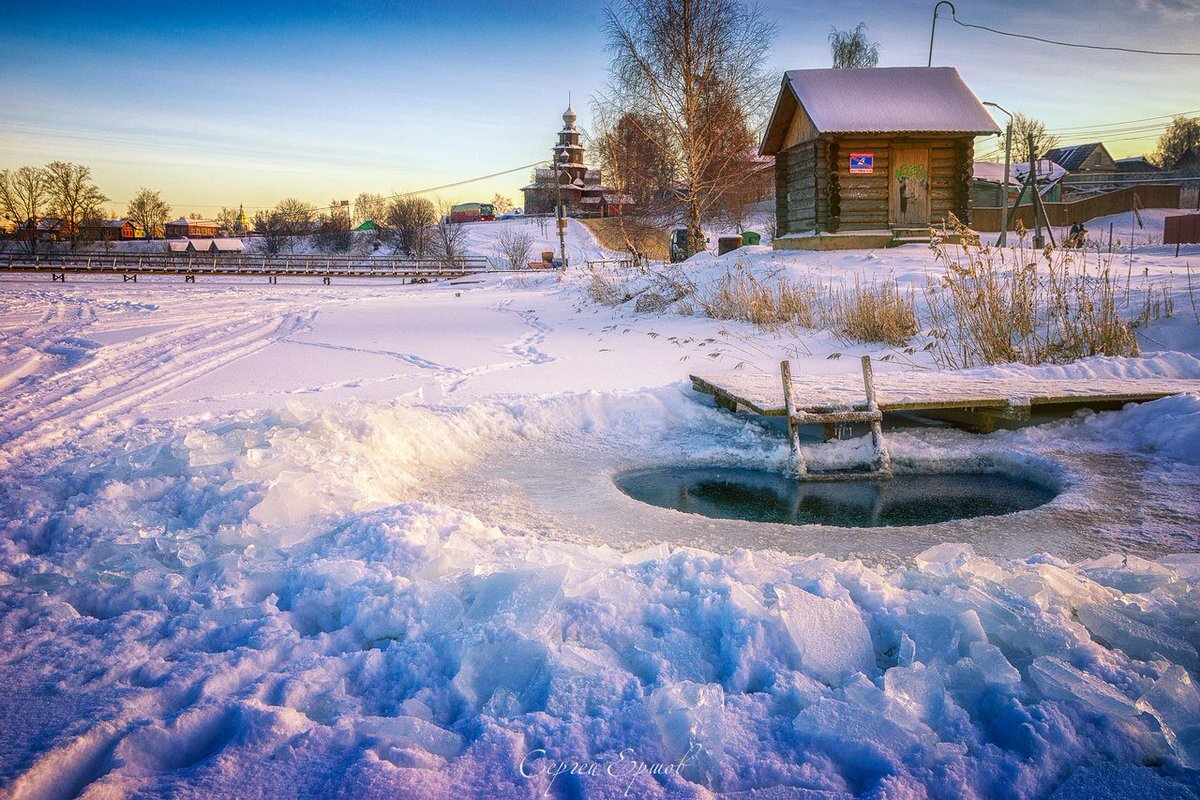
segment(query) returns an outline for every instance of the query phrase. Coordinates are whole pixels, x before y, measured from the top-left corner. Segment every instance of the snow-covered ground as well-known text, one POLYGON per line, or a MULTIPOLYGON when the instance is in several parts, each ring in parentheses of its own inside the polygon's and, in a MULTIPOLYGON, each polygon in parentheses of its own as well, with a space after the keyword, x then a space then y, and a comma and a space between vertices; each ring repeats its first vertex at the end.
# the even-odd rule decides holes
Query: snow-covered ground
MULTIPOLYGON (((782 468, 788 452, 779 431, 720 411, 688 388, 687 373, 774 369, 785 356, 803 373, 851 373, 854 355, 893 356, 878 371, 933 367, 930 354, 843 342, 826 332, 762 332, 742 324, 593 303, 584 262, 607 256, 575 221, 569 226, 570 271, 420 285, 154 279, 126 285, 108 278, 0 278, 0 721, 0 791, 11 797, 242 796, 289 797, 1126 797, 1179 797, 1200 787, 1200 524, 1200 399, 1195 394, 981 437, 939 427, 889 431, 898 469, 999 468, 1039 476, 1062 489, 1049 505, 1012 516, 867 531, 712 520, 643 505, 617 492, 611 477, 626 468, 680 463, 782 468)), ((984 374, 1028 377, 1200 377, 1200 343, 1184 266, 1200 256, 1135 241, 1130 272, 1175 292, 1175 317, 1141 329, 1141 359, 1096 358, 1060 367, 991 367, 984 374)), ((736 267, 834 282, 889 277, 919 289, 936 267, 927 249, 784 254, 757 247, 688 264, 698 281, 736 267)), ((535 253, 555 244, 529 220, 471 226, 471 250, 489 256, 506 225, 533 232, 535 253)), ((836 462, 853 443, 811 447, 811 460, 836 462)))

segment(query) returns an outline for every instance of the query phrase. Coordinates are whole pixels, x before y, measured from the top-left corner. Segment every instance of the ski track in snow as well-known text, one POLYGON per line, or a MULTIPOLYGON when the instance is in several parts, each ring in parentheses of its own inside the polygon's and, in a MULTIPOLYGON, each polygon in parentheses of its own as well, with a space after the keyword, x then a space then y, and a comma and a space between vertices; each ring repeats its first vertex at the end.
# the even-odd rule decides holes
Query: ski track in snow
POLYGON ((88 306, 77 305, 76 321, 68 321, 60 302, 53 313, 22 337, 27 342, 52 341, 49 351, 64 367, 25 385, 0 411, 0 428, 6 464, 34 449, 49 446, 71 435, 133 412, 139 405, 220 366, 257 351, 303 327, 313 312, 292 308, 264 315, 261 308, 224 318, 216 326, 193 306, 187 306, 170 316, 155 319, 169 330, 101 347, 92 342, 72 340, 72 334, 83 329, 96 312, 88 306))

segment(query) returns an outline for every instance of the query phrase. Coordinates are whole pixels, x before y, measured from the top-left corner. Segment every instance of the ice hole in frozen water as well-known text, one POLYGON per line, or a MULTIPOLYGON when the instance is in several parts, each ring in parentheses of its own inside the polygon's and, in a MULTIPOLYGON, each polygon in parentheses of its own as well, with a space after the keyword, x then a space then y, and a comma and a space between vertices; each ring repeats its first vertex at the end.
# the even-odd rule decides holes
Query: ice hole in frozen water
POLYGON ((714 518, 803 525, 812 524, 843 527, 919 526, 972 517, 1002 515, 1035 508, 1049 502, 1059 493, 1056 488, 1028 477, 995 472, 901 473, 889 479, 844 481, 804 481, 781 473, 739 468, 672 466, 623 472, 614 477, 617 488, 632 498, 656 506, 714 518))

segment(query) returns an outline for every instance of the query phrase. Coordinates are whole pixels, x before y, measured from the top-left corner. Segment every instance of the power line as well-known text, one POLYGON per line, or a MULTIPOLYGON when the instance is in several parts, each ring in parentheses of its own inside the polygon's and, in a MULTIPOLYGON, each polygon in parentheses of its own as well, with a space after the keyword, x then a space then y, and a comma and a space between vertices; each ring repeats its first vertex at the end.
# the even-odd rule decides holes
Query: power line
POLYGON ((1200 57, 1200 52, 1176 51, 1159 51, 1144 49, 1084 44, 1060 41, 1026 34, 1022 34, 999 30, 987 26, 962 22, 957 19, 953 6, 951 6, 951 20, 962 27, 979 29, 999 35, 1015 38, 1037 41, 1043 43, 1067 47, 1106 51, 1115 51, 1140 54, 1168 56, 1200 57))
POLYGON ((393 199, 415 195, 425 194, 451 188, 509 174, 522 170, 534 168, 550 162, 547 158, 537 162, 486 175, 468 179, 449 184, 418 190, 394 194, 384 199, 393 199))
POLYGON ((1186 117, 1200 113, 1200 109, 1182 112, 1110 123, 1099 123, 1091 125, 1069 126, 1052 129, 1056 132, 1063 132, 1075 130, 1087 130, 1120 126, 1164 119, 1172 119, 1176 117, 1186 117))

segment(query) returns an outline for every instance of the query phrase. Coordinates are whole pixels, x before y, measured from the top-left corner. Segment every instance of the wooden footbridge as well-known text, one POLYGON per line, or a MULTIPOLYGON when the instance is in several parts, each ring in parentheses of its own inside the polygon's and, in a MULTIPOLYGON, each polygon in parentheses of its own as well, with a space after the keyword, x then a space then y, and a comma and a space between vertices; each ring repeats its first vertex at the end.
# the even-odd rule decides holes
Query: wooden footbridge
POLYGON ((805 472, 804 456, 794 429, 803 424, 822 424, 826 439, 835 438, 839 426, 870 422, 876 453, 873 472, 887 472, 890 468, 881 428, 883 413, 904 413, 944 421, 981 432, 993 431, 998 425, 1018 424, 1036 415, 1066 415, 1083 408, 1104 409, 1186 393, 1200 393, 1200 379, 1151 378, 1123 379, 1095 378, 1068 379, 976 378, 934 371, 891 372, 873 376, 869 357, 863 357, 863 380, 846 376, 792 376, 789 363, 783 362, 780 375, 756 374, 690 375, 695 390, 714 396, 719 407, 762 415, 787 417, 798 471, 805 472))
POLYGON ((52 282, 65 281, 68 274, 121 275, 124 281, 135 281, 142 275, 180 275, 187 282, 194 282, 197 276, 233 276, 265 278, 269 283, 277 283, 280 277, 302 277, 321 278, 324 284, 330 284, 333 278, 381 278, 417 282, 489 273, 526 271, 497 269, 485 257, 465 257, 450 259, 408 259, 368 257, 227 253, 137 253, 124 252, 101 254, 65 253, 30 255, 12 253, 0 255, 0 272, 49 274, 52 282))

